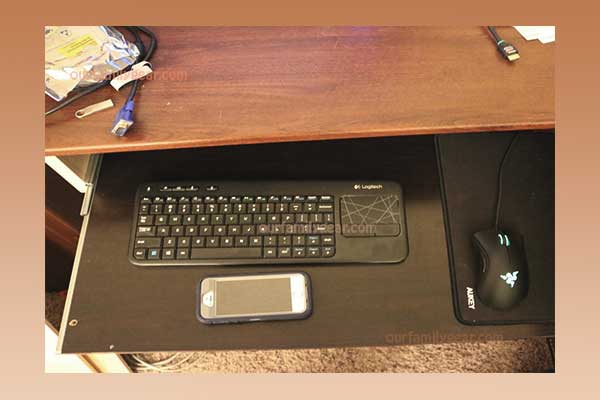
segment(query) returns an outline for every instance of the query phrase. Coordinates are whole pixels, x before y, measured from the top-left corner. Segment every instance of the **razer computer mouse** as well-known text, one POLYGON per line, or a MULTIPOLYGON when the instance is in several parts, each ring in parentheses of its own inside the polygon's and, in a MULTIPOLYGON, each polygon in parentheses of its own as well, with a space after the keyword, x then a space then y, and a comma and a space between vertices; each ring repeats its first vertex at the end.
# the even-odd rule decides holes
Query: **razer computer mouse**
POLYGON ((507 310, 517 305, 528 293, 528 270, 521 235, 511 234, 497 229, 491 229, 474 233, 474 242, 480 253, 482 266, 477 278, 476 292, 482 303, 492 308, 500 310, 507 310))

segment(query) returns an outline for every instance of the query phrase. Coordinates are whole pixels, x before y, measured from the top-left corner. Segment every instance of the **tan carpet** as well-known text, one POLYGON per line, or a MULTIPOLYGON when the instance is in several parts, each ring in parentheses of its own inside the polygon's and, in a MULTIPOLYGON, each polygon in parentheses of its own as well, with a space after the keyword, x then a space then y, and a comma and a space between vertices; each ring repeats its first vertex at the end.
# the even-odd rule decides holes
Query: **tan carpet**
MULTIPOLYGON (((211 351, 182 354, 173 361, 183 360, 187 355, 190 359, 178 366, 184 372, 252 372, 430 372, 544 372, 554 367, 545 339, 525 339, 521 340, 427 345, 322 349, 250 351, 211 351)), ((64 296, 48 292, 46 296, 46 317, 52 324, 59 324, 64 304, 64 296)), ((162 360, 174 353, 151 353, 138 356, 150 362, 162 360)))

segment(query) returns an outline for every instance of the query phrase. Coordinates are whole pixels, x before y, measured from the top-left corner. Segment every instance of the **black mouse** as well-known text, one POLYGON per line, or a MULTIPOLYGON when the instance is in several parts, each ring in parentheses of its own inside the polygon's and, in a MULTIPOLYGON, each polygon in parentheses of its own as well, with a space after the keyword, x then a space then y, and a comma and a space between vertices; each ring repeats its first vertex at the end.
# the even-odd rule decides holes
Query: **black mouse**
POLYGON ((474 242, 480 253, 482 263, 482 267, 477 277, 476 292, 483 304, 498 310, 507 310, 517 305, 528 293, 528 269, 524 250, 522 236, 495 229, 491 229, 474 233, 474 242))

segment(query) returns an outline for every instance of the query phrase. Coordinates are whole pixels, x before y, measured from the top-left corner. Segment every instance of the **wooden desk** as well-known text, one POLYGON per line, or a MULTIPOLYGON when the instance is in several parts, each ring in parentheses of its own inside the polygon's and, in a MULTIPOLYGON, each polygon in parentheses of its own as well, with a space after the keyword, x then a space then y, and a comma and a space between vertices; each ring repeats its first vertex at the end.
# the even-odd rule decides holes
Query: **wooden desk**
MULTIPOLYGON (((154 80, 145 82, 136 99, 135 124, 126 137, 118 138, 109 133, 115 113, 124 102, 128 90, 118 94, 111 88, 105 88, 46 118, 45 155, 64 155, 291 141, 440 133, 541 129, 554 129, 554 44, 524 41, 513 28, 499 29, 502 36, 519 48, 522 58, 514 63, 504 62, 483 27, 303 27, 299 28, 161 27, 153 29, 159 38, 159 47, 152 61, 156 72, 154 80), (74 118, 74 110, 111 97, 117 105, 114 109, 79 120, 74 118)), ((46 109, 50 108, 54 101, 46 99, 46 109)))

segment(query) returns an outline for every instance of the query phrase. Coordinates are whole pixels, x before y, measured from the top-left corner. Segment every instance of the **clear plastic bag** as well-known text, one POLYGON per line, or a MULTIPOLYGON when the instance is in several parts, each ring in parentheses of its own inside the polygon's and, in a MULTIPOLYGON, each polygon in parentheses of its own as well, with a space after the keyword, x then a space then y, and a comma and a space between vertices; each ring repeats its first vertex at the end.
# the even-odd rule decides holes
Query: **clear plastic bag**
POLYGON ((139 49, 132 43, 128 42, 120 32, 110 26, 46 26, 45 31, 45 93, 56 101, 64 99, 73 89, 90 85, 115 76, 121 71, 134 63, 139 55, 139 49))

